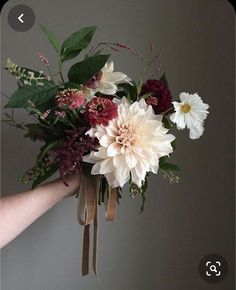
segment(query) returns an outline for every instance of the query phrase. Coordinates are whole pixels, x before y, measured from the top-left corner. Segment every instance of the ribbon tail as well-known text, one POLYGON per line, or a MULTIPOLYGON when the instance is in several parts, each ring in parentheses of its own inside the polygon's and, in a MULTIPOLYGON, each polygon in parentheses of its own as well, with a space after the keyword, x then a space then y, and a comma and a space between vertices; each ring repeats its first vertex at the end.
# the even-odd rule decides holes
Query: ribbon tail
POLYGON ((106 220, 109 221, 113 221, 115 220, 116 212, 117 196, 117 188, 109 188, 109 193, 107 206, 106 211, 106 220))
POLYGON ((84 226, 83 246, 82 266, 82 275, 84 276, 88 274, 89 272, 89 253, 90 239, 89 230, 90 226, 89 224, 84 226))
POLYGON ((93 270, 96 276, 97 276, 97 257, 98 241, 98 220, 97 211, 95 217, 94 221, 94 225, 93 242, 93 270))

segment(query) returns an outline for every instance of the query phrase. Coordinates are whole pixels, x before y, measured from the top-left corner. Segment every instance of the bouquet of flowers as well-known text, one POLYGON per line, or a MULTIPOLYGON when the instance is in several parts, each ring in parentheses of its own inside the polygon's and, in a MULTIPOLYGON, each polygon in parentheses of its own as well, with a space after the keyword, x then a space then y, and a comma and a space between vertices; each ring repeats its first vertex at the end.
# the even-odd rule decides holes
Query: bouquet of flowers
POLYGON ((5 108, 12 108, 12 114, 6 113, 4 122, 25 130, 25 136, 34 141, 41 141, 43 144, 37 157, 35 165, 20 178, 21 183, 31 181, 34 188, 58 170, 62 181, 66 184, 65 177, 77 172, 80 179, 78 214, 79 223, 84 226, 83 257, 82 270, 83 276, 89 273, 89 226, 94 223, 93 260, 93 269, 96 274, 97 230, 98 221, 97 217, 98 205, 105 204, 106 210, 106 220, 114 221, 116 205, 121 197, 124 184, 129 183, 131 197, 138 195, 142 197, 141 212, 144 207, 147 179, 150 172, 157 173, 159 169, 172 182, 178 182, 178 177, 173 173, 180 169, 174 164, 169 162, 171 154, 175 149, 175 136, 170 133, 173 128, 182 129, 189 128, 191 139, 198 139, 203 133, 204 129, 203 125, 208 113, 208 107, 197 94, 181 93, 179 97, 181 101, 173 101, 165 74, 155 77, 159 72, 155 71, 152 78, 144 80, 146 73, 158 57, 151 46, 151 56, 145 64, 139 80, 135 82, 124 73, 115 71, 114 63, 110 58, 110 54, 103 54, 104 49, 108 49, 112 52, 123 50, 135 55, 144 63, 142 56, 133 49, 123 43, 100 43, 89 49, 88 48, 97 27, 85 27, 69 36, 60 46, 54 34, 45 27, 41 27, 58 56, 59 71, 54 74, 46 57, 39 53, 39 58, 45 65, 47 73, 19 66, 8 58, 5 69, 17 78, 18 89, 11 95, 5 108), (19 123, 14 119, 13 108, 23 108, 33 117, 34 123, 19 123), (83 57, 69 68, 66 79, 64 76, 63 67, 64 63, 79 56, 84 51, 83 57))

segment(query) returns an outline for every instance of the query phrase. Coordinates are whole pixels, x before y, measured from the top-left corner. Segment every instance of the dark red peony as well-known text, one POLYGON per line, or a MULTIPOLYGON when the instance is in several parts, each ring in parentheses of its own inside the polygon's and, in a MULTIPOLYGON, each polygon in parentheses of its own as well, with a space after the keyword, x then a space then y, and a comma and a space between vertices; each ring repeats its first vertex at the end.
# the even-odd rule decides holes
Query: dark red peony
POLYGON ((156 114, 159 114, 164 112, 172 107, 172 97, 170 91, 166 85, 160 80, 150 79, 152 80, 147 80, 147 81, 142 87, 141 93, 142 95, 148 93, 150 93, 150 97, 146 98, 146 103, 150 105, 152 105, 153 109, 156 114))
POLYGON ((91 125, 93 126, 98 125, 102 125, 107 126, 110 120, 115 119, 118 115, 118 110, 117 112, 118 106, 111 100, 107 98, 99 97, 94 97, 86 106, 86 114, 91 125))

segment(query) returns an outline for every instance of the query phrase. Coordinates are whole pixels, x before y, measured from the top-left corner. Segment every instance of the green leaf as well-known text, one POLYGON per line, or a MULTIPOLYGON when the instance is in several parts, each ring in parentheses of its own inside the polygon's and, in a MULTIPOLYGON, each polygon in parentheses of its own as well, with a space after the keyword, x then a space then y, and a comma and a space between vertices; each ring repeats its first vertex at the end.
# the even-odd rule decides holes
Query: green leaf
POLYGON ((152 95, 153 94, 149 92, 149 93, 144 94, 140 96, 139 97, 139 101, 141 99, 145 99, 152 95))
POLYGON ((10 98, 9 102, 6 104, 5 108, 24 108, 28 106, 29 106, 28 101, 29 101, 33 102, 36 106, 40 104, 42 104, 48 101, 52 98, 57 94, 58 90, 57 86, 48 81, 44 81, 44 84, 40 86, 34 86, 26 85, 19 88, 14 92, 10 98))
POLYGON ((21 67, 19 66, 10 59, 8 58, 7 60, 5 69, 14 76, 15 76, 18 81, 18 86, 27 85, 43 85, 44 81, 47 81, 47 77, 41 72, 25 67, 21 67))
POLYGON ((37 158, 37 162, 38 162, 43 159, 43 158, 47 153, 48 151, 61 147, 59 146, 63 144, 63 140, 57 140, 53 142, 45 145, 41 148, 41 151, 37 158))
POLYGON ((56 51, 58 54, 60 50, 59 44, 54 33, 49 31, 47 28, 41 25, 40 24, 41 29, 47 37, 53 47, 56 51))
POLYGON ((164 156, 160 158, 159 161, 159 165, 160 167, 167 162, 168 156, 164 156))
POLYGON ((161 164, 160 162, 159 164, 160 168, 165 171, 178 171, 180 170, 179 167, 174 164, 166 162, 166 163, 161 164))
POLYGON ((146 175, 145 180, 142 182, 141 191, 140 193, 142 198, 142 203, 139 214, 141 214, 144 210, 144 209, 146 198, 145 194, 148 186, 147 177, 149 175, 146 175))
POLYGON ((135 101, 137 100, 137 88, 136 83, 132 81, 132 83, 131 84, 127 83, 123 83, 119 84, 119 89, 122 89, 123 90, 125 94, 130 100, 135 101))
POLYGON ((176 148, 176 138, 175 140, 171 142, 171 145, 174 151, 176 148))
POLYGON ((70 69, 68 73, 68 77, 69 81, 75 83, 79 84, 83 84, 99 71, 101 70, 107 61, 110 55, 99 55, 95 56, 89 57, 88 58, 84 60, 73 65, 70 69))
POLYGON ((164 125, 165 128, 170 129, 172 127, 170 122, 168 118, 164 115, 162 119, 162 121, 164 125))
POLYGON ((64 84, 64 86, 65 88, 69 88, 81 90, 81 85, 71 82, 68 82, 64 84))
POLYGON ((33 141, 35 142, 36 140, 40 140, 41 138, 45 136, 45 132, 43 128, 42 128, 40 124, 32 123, 30 124, 26 124, 25 127, 28 128, 29 131, 24 135, 24 137, 28 137, 33 141))
POLYGON ((89 45, 95 32, 96 28, 97 27, 93 26, 91 27, 87 27, 83 28, 77 32, 74 33, 63 42, 61 49, 61 56, 62 62, 64 62, 75 57, 84 49, 89 45))
POLYGON ((32 189, 33 189, 38 185, 47 179, 52 175, 58 170, 58 164, 53 164, 49 166, 48 165, 46 172, 42 175, 41 175, 34 181, 32 185, 32 189))
POLYGON ((160 80, 166 85, 167 88, 168 86, 168 81, 167 83, 166 73, 165 73, 161 76, 160 80))

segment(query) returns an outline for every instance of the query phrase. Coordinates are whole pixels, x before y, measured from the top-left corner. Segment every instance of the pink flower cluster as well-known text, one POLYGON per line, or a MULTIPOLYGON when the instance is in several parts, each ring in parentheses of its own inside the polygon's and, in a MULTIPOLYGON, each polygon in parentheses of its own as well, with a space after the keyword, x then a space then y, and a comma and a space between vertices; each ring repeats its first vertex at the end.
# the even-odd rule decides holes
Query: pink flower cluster
POLYGON ((82 91, 75 89, 67 89, 62 91, 61 91, 57 97, 56 95, 56 103, 59 108, 64 109, 68 109, 68 108, 72 110, 76 109, 80 107, 84 104, 85 100, 85 97, 82 91))

